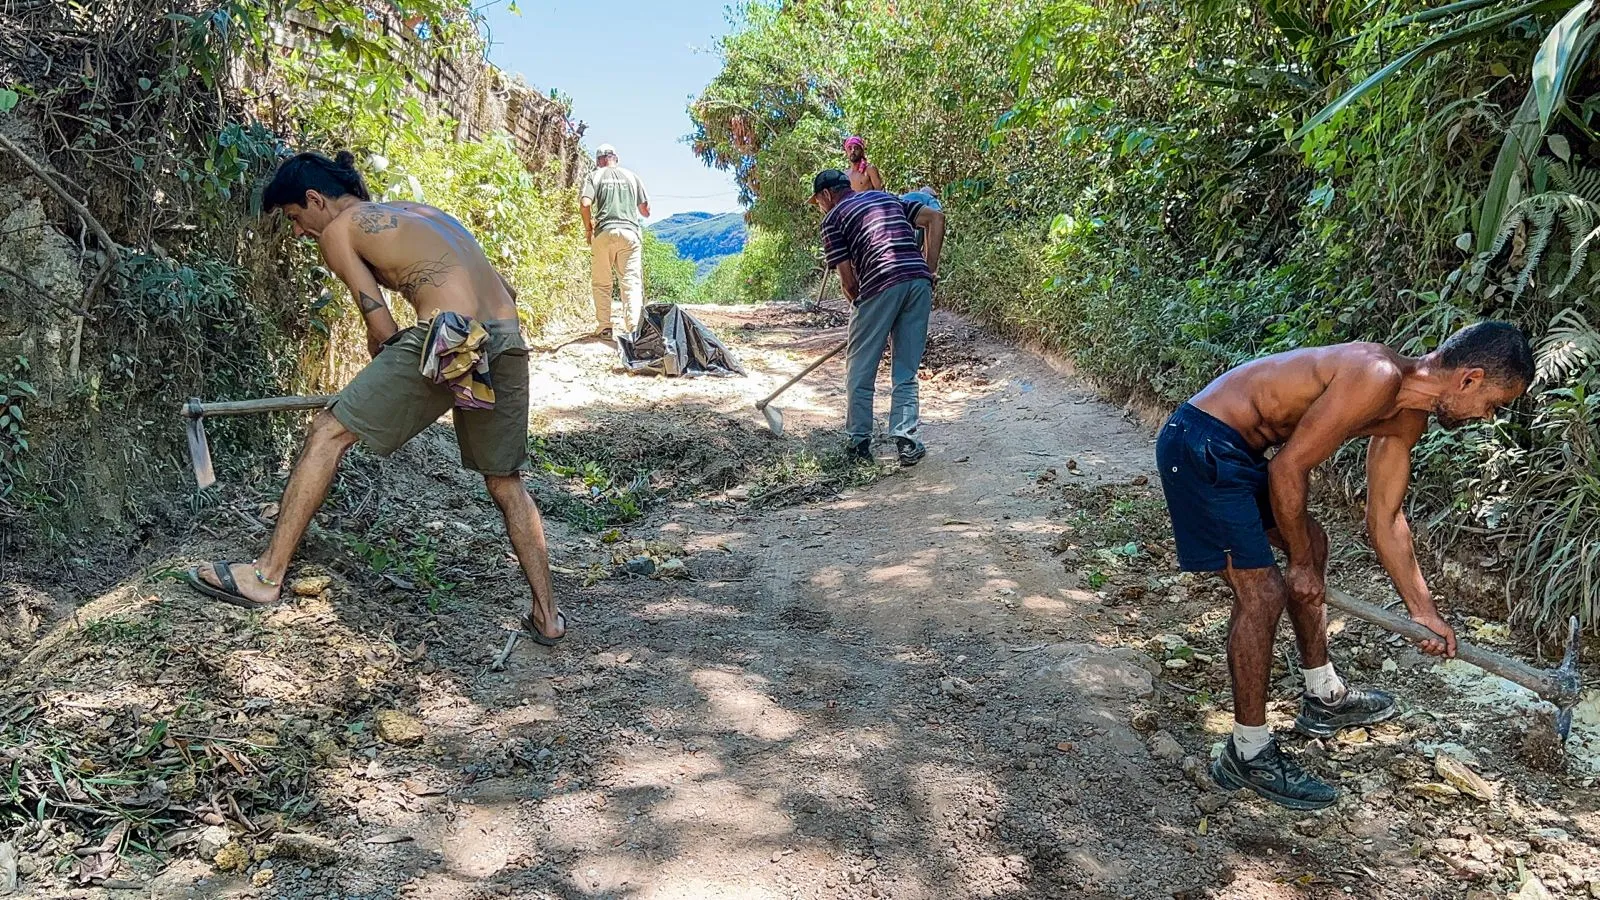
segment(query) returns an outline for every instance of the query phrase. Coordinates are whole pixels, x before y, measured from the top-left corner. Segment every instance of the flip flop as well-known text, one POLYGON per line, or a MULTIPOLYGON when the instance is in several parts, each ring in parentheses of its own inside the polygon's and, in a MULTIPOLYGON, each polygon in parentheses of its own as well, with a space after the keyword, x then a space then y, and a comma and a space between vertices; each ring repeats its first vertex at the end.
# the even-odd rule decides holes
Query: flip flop
POLYGON ((231 562, 218 560, 211 563, 214 572, 222 584, 220 588, 201 578, 199 566, 191 567, 186 574, 185 579, 191 587, 204 595, 221 602, 241 608, 254 610, 274 607, 282 603, 281 599, 267 603, 258 603, 247 598, 240 592, 236 581, 231 573, 231 562))
POLYGON ((556 618, 562 629, 561 636, 554 638, 546 637, 538 628, 533 621, 531 613, 523 617, 522 624, 532 640, 542 646, 554 647, 560 644, 565 638, 567 634, 567 625, 564 613, 557 609, 556 618))

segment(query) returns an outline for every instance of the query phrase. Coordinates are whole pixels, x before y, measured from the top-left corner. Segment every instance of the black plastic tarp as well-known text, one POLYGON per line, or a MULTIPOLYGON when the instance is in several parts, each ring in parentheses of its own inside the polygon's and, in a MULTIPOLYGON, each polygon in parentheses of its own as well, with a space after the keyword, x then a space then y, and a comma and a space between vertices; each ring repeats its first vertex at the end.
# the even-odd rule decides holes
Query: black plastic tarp
POLYGON ((663 303, 646 304, 636 335, 621 335, 617 338, 623 363, 632 373, 672 376, 746 376, 746 372, 735 357, 707 326, 676 305, 663 303))

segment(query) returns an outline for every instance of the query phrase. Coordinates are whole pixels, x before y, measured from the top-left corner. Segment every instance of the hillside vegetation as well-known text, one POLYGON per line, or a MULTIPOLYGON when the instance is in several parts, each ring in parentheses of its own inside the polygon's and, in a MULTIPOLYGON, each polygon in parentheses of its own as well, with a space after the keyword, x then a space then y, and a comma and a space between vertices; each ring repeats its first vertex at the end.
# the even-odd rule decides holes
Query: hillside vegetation
MULTIPOLYGON (((723 288, 743 300, 795 295, 816 271, 816 214, 805 205, 814 171, 838 163, 842 136, 863 134, 892 191, 930 183, 942 192, 950 225, 940 298, 1012 334, 1064 350, 1110 388, 1170 406, 1228 367, 1263 353, 1354 339, 1376 339, 1420 355, 1461 325, 1485 316, 1517 320, 1540 346, 1540 379, 1531 402, 1485 428, 1427 434, 1416 455, 1413 512, 1427 545, 1439 552, 1469 541, 1476 559, 1506 580, 1506 598, 1521 619, 1548 626, 1575 612, 1600 624, 1600 346, 1589 249, 1600 214, 1592 3, 1465 0, 1420 11, 1414 3, 1090 2, 1035 0, 851 0, 841 3, 749 3, 720 47, 724 68, 692 106, 695 148, 708 164, 734 172, 752 211, 750 246, 723 288)), ((1352 445, 1329 471, 1334 486, 1359 489, 1361 447, 1352 445)))
MULTIPOLYGON (((581 311, 588 301, 588 252, 577 229, 576 196, 558 153, 534 154, 502 130, 475 138, 442 111, 451 86, 436 81, 445 72, 487 73, 479 21, 464 1, 420 0, 398 5, 387 19, 346 0, 199 3, 135 0, 116 4, 29 4, 0 6, 0 133, 10 136, 0 158, 0 336, 0 563, 61 545, 91 527, 98 539, 77 551, 82 566, 143 547, 190 516, 188 465, 175 409, 187 398, 230 399, 337 390, 364 361, 358 314, 344 287, 320 266, 315 248, 292 239, 281 217, 260 217, 260 191, 281 157, 299 150, 353 150, 375 197, 429 202, 459 217, 481 240, 493 263, 519 288, 520 313, 530 329, 581 311)), ((225 478, 270 476, 286 458, 301 423, 288 417, 256 416, 212 425, 212 450, 225 478)), ((576 146, 558 101, 548 101, 545 148, 576 146)))
POLYGON ((689 212, 677 214, 651 224, 648 229, 662 240, 674 246, 682 258, 695 262, 698 274, 703 276, 724 259, 742 251, 746 241, 746 227, 741 213, 723 213, 689 212))

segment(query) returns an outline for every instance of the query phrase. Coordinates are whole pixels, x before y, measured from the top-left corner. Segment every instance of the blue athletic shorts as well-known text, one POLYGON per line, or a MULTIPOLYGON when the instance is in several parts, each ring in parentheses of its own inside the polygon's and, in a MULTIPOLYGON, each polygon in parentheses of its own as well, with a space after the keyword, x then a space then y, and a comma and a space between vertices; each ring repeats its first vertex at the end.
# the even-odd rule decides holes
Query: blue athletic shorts
POLYGON ((1233 568, 1260 568, 1276 565, 1266 531, 1275 525, 1269 499, 1267 458, 1251 447, 1235 429, 1186 402, 1175 412, 1162 429, 1156 444, 1156 458, 1176 541, 1180 570, 1210 572, 1227 569, 1230 557, 1233 568))

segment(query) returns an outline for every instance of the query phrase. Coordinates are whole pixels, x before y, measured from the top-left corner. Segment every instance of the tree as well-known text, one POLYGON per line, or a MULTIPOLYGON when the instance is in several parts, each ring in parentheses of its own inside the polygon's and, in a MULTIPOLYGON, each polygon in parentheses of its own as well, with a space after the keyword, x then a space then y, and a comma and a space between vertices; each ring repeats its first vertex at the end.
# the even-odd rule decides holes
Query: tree
POLYGON ((645 296, 648 302, 665 302, 672 303, 689 302, 696 287, 697 268, 694 262, 681 257, 675 246, 660 239, 646 229, 643 233, 642 253, 645 287, 645 296))

